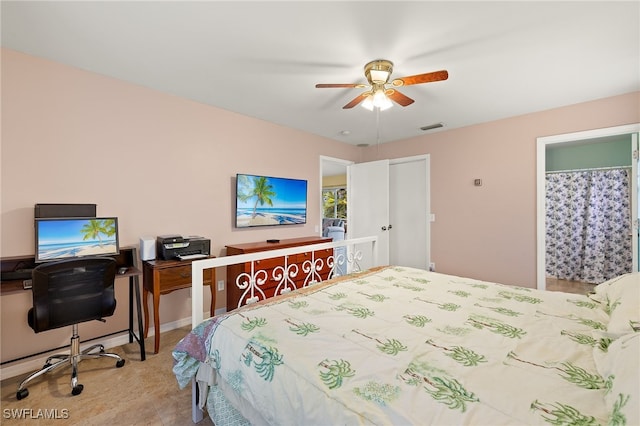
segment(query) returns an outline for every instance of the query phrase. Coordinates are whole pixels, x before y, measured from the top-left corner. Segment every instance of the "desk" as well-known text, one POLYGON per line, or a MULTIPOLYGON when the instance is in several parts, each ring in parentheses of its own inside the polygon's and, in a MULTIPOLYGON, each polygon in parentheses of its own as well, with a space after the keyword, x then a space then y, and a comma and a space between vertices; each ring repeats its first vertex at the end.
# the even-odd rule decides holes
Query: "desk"
MULTIPOLYGON (((141 271, 136 267, 137 259, 137 247, 121 247, 119 254, 111 257, 115 259, 118 268, 123 267, 127 267, 127 272, 124 274, 116 274, 116 283, 119 277, 127 277, 129 284, 129 328, 124 330, 120 330, 110 334, 96 337, 97 339, 124 332, 128 332, 130 344, 135 340, 139 343, 141 355, 141 361, 145 361, 146 357, 145 346, 142 332, 143 332, 139 278, 141 271), (134 329, 134 302, 137 313, 137 335, 134 329)), ((1 271, 12 271, 18 268, 31 268, 35 267, 34 256, 15 256, 0 259, 0 265, 1 271)), ((0 281, 0 294, 5 294, 20 291, 30 291, 30 289, 24 289, 22 280, 0 281)), ((3 362, 2 364, 18 361, 17 359, 3 362)), ((23 358, 42 354, 40 353, 27 356, 23 358)))
MULTIPOLYGON (((155 338, 154 353, 158 353, 159 349, 160 335, 159 307, 160 295, 169 293, 177 290, 191 287, 192 270, 191 265, 192 261, 186 260, 152 260, 143 262, 143 304, 145 319, 144 336, 147 337, 149 328, 148 297, 150 292, 153 296, 154 326, 154 334, 155 338)), ((203 281, 205 285, 210 286, 211 296, 210 315, 214 317, 216 292, 214 287, 215 279, 215 269, 209 269, 204 271, 203 281)))

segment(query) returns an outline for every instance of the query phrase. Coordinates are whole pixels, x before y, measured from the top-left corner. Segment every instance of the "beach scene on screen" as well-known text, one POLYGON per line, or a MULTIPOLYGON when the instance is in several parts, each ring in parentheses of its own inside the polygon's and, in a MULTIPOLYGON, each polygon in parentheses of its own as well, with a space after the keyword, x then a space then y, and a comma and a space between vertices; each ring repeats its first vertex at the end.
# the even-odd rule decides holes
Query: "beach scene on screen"
POLYGON ((273 225, 302 224, 306 223, 307 180, 302 180, 246 175, 237 175, 236 227, 244 227, 273 225))
POLYGON ((52 260, 84 256, 118 254, 118 249, 116 224, 114 219, 73 219, 71 220, 62 220, 42 221, 38 223, 37 237, 37 252, 39 260, 52 260))

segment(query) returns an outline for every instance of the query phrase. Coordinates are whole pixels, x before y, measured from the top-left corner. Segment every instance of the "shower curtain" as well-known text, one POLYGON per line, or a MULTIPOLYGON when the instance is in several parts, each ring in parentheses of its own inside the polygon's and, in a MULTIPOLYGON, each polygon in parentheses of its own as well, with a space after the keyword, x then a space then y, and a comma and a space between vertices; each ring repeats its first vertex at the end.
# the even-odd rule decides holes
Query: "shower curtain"
POLYGON ((546 272, 549 277, 593 283, 599 283, 632 270, 632 252, 630 194, 630 172, 626 169, 608 169, 570 172, 546 173, 546 272))

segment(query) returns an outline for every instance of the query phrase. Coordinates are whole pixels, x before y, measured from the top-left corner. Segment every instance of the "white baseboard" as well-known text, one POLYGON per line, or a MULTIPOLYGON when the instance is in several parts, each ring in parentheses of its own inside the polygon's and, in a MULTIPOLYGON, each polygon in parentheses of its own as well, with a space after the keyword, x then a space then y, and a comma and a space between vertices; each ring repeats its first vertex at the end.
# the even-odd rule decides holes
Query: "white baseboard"
MULTIPOLYGON (((53 350, 45 354, 34 356, 2 366, 0 369, 0 379, 5 379, 32 372, 42 368, 48 357, 56 353, 64 353, 69 347, 59 350, 53 350)), ((128 334, 124 333, 122 335, 114 336, 102 341, 89 341, 80 345, 81 351, 90 346, 100 343, 108 350, 108 349, 130 343, 128 334)), ((190 317, 167 323, 161 324, 160 331, 162 333, 186 326, 191 324, 191 317, 190 317)), ((149 327, 148 337, 156 335, 153 327, 149 327)), ((215 311, 216 316, 227 311, 224 307, 215 311)), ((204 314, 205 319, 209 317, 209 313, 207 310, 204 314)), ((154 354, 147 349, 147 356, 154 354)), ((154 351, 152 346, 151 351, 154 351)))

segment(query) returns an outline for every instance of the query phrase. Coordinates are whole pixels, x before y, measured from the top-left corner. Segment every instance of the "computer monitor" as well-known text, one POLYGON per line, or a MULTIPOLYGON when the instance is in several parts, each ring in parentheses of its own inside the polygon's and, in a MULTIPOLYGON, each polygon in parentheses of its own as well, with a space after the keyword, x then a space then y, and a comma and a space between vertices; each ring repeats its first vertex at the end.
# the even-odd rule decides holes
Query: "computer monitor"
POLYGON ((119 254, 118 217, 98 217, 94 218, 35 218, 35 262, 39 263, 88 256, 107 256, 119 254))

